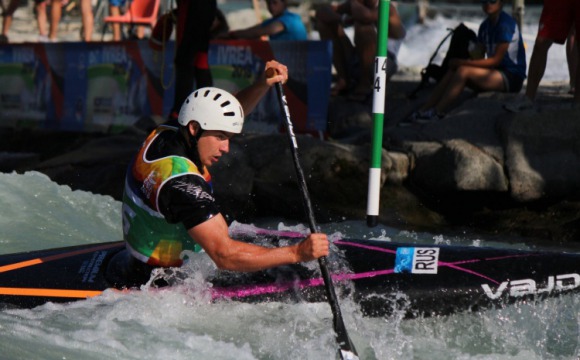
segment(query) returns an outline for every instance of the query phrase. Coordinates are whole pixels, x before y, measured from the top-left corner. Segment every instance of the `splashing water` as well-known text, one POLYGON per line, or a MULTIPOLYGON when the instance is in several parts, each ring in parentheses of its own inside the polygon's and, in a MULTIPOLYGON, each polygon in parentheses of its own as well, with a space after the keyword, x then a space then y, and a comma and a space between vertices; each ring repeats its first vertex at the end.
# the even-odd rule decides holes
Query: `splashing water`
MULTIPOLYGON (((196 358, 229 359, 329 359, 335 357, 335 340, 332 328, 332 314, 327 303, 272 303, 248 304, 228 301, 212 302, 209 293, 210 285, 205 279, 217 269, 205 254, 196 254, 186 270, 189 276, 182 285, 160 290, 143 286, 142 291, 123 293, 107 291, 101 296, 69 304, 48 304, 29 310, 5 310, 0 312, 0 343, 3 358, 82 359, 120 358, 125 359, 187 359, 196 358)), ((578 311, 580 301, 577 297, 566 296, 537 303, 522 303, 514 306, 477 313, 463 313, 450 316, 404 320, 402 311, 388 318, 364 318, 352 299, 341 297, 340 303, 345 323, 362 359, 516 359, 575 358, 579 352, 578 311)), ((0 174, 0 208, 2 253, 115 240, 121 239, 120 203, 109 197, 78 191, 51 182, 49 178, 38 172, 22 174, 0 174)), ((354 237, 380 238, 386 241, 473 243, 474 237, 457 238, 444 235, 402 231, 384 226, 369 230, 363 222, 323 224, 324 231, 354 237)), ((307 233, 307 228, 304 224, 286 225, 278 219, 266 219, 264 223, 273 224, 274 229, 296 233, 307 233)), ((252 224, 233 223, 230 230, 246 232, 257 228, 252 224)), ((475 238, 480 245, 483 240, 475 238)))
MULTIPOLYGON (((0 358, 11 359, 196 359, 332 359, 336 353, 331 311, 327 303, 272 303, 249 304, 226 301, 210 302, 208 278, 216 269, 205 254, 196 254, 185 271, 189 275, 183 285, 157 291, 145 285, 141 291, 126 293, 107 291, 101 296, 68 304, 48 304, 29 310, 0 310, 0 358)), ((579 317, 580 299, 572 295, 534 303, 522 303, 504 308, 440 317, 403 320, 403 310, 388 318, 364 318, 353 299, 341 297, 340 304, 345 323, 361 359, 559 359, 576 359, 580 356, 579 317)), ((43 174, 31 172, 24 174, 0 174, 0 254, 116 240, 122 239, 121 204, 112 198, 59 186, 43 174)), ((341 223, 321 224, 321 228, 333 239, 345 237, 426 244, 462 244, 478 246, 525 247, 521 244, 492 243, 472 234, 454 236, 406 231, 384 226, 369 229, 363 221, 346 221, 341 223)), ((399 53, 400 68, 417 73, 424 67, 449 28, 457 27, 458 19, 439 16, 420 26, 407 27, 408 33, 399 53)), ((564 46, 553 45, 550 51, 544 81, 568 82, 564 46)), ((526 10, 523 33, 526 44, 528 65, 536 34, 539 12, 526 10)), ((262 219, 257 226, 293 233, 307 233, 309 228, 305 224, 286 225, 278 219, 262 219)), ((259 231, 255 225, 234 222, 230 228, 231 233, 259 231)), ((460 20, 476 31, 484 16, 466 16, 460 20)), ((446 51, 445 45, 434 62, 440 63, 446 51)), ((395 294, 396 299, 404 302, 404 294, 395 294)))

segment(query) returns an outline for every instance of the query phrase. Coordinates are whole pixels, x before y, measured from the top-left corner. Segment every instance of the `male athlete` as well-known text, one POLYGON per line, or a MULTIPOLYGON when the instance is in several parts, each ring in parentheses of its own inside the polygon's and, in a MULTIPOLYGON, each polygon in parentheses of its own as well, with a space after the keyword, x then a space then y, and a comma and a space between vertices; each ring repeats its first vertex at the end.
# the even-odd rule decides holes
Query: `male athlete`
POLYGON ((182 252, 204 250, 220 269, 239 271, 256 271, 278 266, 309 261, 328 255, 329 244, 325 234, 311 234, 298 244, 279 248, 268 248, 234 240, 228 234, 228 226, 217 205, 212 193, 211 177, 208 169, 229 151, 229 141, 232 136, 241 132, 244 120, 244 113, 249 113, 274 83, 287 81, 287 67, 273 60, 266 64, 266 70, 273 67, 278 74, 268 79, 264 74, 252 85, 238 93, 236 98, 226 91, 212 87, 201 88, 193 92, 182 105, 177 122, 172 121, 160 126, 150 134, 128 169, 123 200, 123 222, 124 236, 131 263, 130 276, 134 278, 136 283, 147 279, 153 267, 174 267, 182 265, 182 252))

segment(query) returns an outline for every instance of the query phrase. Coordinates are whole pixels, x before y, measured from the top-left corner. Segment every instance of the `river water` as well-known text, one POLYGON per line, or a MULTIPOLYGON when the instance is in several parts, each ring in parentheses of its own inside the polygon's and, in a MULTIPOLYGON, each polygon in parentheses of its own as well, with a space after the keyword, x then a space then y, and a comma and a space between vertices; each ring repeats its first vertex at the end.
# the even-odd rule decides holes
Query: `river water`
MULTIPOLYGON (((208 285, 202 276, 213 266, 203 255, 200 259, 201 269, 186 287, 157 292, 147 290, 130 294, 106 293, 99 297, 69 304, 49 304, 30 310, 5 310, 0 312, 0 359, 237 359, 332 359, 335 355, 335 341, 332 329, 332 315, 327 303, 311 304, 268 303, 253 305, 230 302, 210 303, 205 290, 208 285)), ((580 356, 579 317, 580 299, 572 295, 535 303, 523 303, 501 309, 439 317, 402 320, 400 314, 387 318, 363 318, 352 299, 341 298, 340 303, 347 329, 362 359, 576 359, 580 356)), ((116 240, 121 238, 120 203, 110 197, 79 191, 58 185, 42 174, 32 172, 24 174, 0 174, 0 253, 5 253, 116 240)), ((389 241, 430 244, 434 243, 505 246, 474 234, 451 235, 410 232, 384 226, 368 229, 362 220, 322 225, 323 230, 331 234, 359 238, 379 238, 389 241)), ((400 61, 408 66, 424 67, 448 27, 456 25, 458 20, 437 18, 422 28, 410 28, 407 41, 401 49, 400 61), (425 46, 425 36, 432 40, 425 46)), ((563 46, 553 46, 545 79, 553 81, 567 81, 563 46)), ((305 225, 266 219, 254 225, 276 229, 301 231, 305 225)), ((524 35, 531 50, 536 29, 533 21, 528 21, 524 35)), ((520 239, 508 239, 516 247, 528 246, 520 239)), ((476 27, 481 19, 463 19, 476 27)), ((234 223, 233 227, 245 225, 234 223)))
MULTIPOLYGON (((48 304, 29 310, 5 310, 0 312, 0 359, 317 359, 333 359, 335 354, 335 341, 332 329, 332 314, 327 303, 303 303, 291 304, 274 302, 254 305, 231 302, 210 303, 204 276, 214 266, 204 255, 200 255, 198 273, 183 287, 156 292, 145 288, 140 292, 125 294, 106 292, 101 296, 69 304, 48 304)), ((353 300, 340 297, 340 304, 347 329, 362 359, 570 359, 576 359, 579 350, 579 297, 565 296, 536 303, 527 303, 476 313, 465 313, 442 317, 402 320, 402 313, 386 318, 370 318, 362 316, 353 300)), ((120 212, 121 204, 111 197, 78 191, 56 184, 43 174, 31 172, 23 174, 0 174, 0 252, 5 253, 116 240, 121 239, 120 212)), ((508 246, 470 234, 455 236, 404 231, 385 226, 370 229, 361 221, 349 221, 344 223, 324 224, 322 229, 332 235, 429 244, 439 243, 481 246, 508 246)), ((303 231, 305 225, 279 222, 271 219, 256 225, 282 230, 303 231)), ((233 223, 232 229, 250 227, 255 224, 233 223)), ((522 248, 527 246, 523 241, 509 245, 522 248)))

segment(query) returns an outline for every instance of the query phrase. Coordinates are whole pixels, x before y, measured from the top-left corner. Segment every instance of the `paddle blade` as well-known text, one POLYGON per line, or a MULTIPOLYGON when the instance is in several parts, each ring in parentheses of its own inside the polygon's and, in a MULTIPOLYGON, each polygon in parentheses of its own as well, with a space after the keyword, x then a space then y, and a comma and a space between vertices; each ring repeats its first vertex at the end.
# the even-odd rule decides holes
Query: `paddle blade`
POLYGON ((340 351, 341 358, 344 360, 359 360, 359 357, 354 353, 353 352, 342 349, 340 351))

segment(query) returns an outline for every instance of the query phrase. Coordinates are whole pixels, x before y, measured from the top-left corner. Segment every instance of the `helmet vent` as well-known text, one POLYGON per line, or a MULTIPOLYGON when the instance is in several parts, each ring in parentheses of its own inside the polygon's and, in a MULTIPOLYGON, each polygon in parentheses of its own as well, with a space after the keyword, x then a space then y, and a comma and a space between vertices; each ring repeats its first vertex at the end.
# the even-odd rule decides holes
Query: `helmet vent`
POLYGON ((213 87, 207 87, 196 90, 186 98, 183 105, 180 110, 178 121, 180 125, 185 126, 192 121, 197 121, 203 130, 213 130, 224 131, 232 133, 241 133, 244 120, 244 114, 243 109, 237 98, 233 95, 224 90, 213 87))

